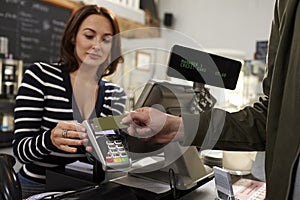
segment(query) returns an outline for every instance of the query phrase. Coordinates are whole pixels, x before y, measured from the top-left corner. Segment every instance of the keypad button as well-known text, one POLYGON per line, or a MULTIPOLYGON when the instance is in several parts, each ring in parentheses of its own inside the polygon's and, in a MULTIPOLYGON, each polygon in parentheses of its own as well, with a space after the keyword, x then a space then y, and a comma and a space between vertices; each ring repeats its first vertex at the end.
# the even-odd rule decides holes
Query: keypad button
POLYGON ((118 148, 122 148, 125 147, 121 144, 117 144, 116 147, 118 148))
POLYGON ((113 142, 117 145, 121 145, 122 143, 122 141, 120 140, 116 140, 113 142))
POLYGON ((123 157, 127 157, 127 153, 123 152, 125 153, 120 153, 120 156, 123 157))
POLYGON ((111 152, 107 152, 106 156, 109 157, 111 157, 111 152))
POLYGON ((114 158, 120 157, 120 154, 119 153, 115 153, 111 156, 114 158))
POLYGON ((122 162, 122 159, 120 158, 114 158, 114 162, 122 162))
POLYGON ((110 149, 110 152, 113 153, 117 153, 118 151, 115 147, 114 149, 110 149))
POLYGON ((111 144, 106 146, 111 149, 116 148, 116 145, 115 144, 111 144))
POLYGON ((121 152, 125 152, 125 149, 123 148, 118 148, 118 151, 121 152))
POLYGON ((109 145, 107 146, 114 145, 114 142, 112 141, 106 141, 106 144, 109 145))
POLYGON ((122 157, 121 160, 122 158, 122 162, 127 162, 129 160, 128 157, 122 157))

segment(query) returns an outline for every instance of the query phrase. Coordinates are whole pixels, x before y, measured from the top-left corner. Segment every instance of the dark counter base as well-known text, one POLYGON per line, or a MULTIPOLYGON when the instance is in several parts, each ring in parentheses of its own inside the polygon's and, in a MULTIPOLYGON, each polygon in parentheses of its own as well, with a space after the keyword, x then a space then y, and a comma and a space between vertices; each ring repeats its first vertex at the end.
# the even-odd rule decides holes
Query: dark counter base
POLYGON ((0 132, 0 148, 8 147, 12 146, 12 142, 14 138, 14 134, 11 132, 0 132))
MULTIPOLYGON (((57 170, 55 171, 47 170, 46 175, 46 191, 60 191, 77 190, 84 187, 96 185, 100 185, 100 187, 96 189, 90 190, 87 192, 81 192, 80 194, 76 194, 76 199, 85 200, 91 200, 98 199, 107 200, 105 199, 114 200, 121 200, 125 199, 140 200, 164 200, 173 199, 173 194, 171 190, 162 194, 157 194, 141 189, 129 187, 115 183, 111 182, 105 183, 103 184, 92 181, 94 177, 90 174, 82 173, 67 169, 69 170, 57 170)), ((176 193, 177 198, 181 197, 187 194, 196 189, 202 185, 213 179, 213 177, 202 180, 195 187, 188 190, 177 190, 176 193)))

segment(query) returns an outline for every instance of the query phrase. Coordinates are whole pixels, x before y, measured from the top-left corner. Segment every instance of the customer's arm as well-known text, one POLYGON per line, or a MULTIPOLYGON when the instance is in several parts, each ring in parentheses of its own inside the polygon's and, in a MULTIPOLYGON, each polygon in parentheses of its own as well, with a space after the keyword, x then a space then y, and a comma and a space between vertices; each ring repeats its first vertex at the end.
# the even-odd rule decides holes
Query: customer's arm
POLYGON ((183 142, 184 145, 195 145, 203 148, 231 150, 264 150, 265 146, 266 131, 265 127, 266 125, 267 105, 268 103, 267 98, 260 98, 260 102, 255 103, 253 107, 248 106, 238 112, 230 113, 220 109, 214 109, 211 111, 202 113, 198 116, 187 114, 183 115, 184 132, 185 138, 183 142))
POLYGON ((204 148, 217 148, 231 150, 264 150, 265 146, 265 129, 267 109, 267 99, 260 98, 260 102, 255 104, 253 107, 247 107, 240 111, 233 113, 229 113, 223 110, 215 109, 200 114, 184 114, 180 117, 169 115, 161 112, 153 108, 146 107, 140 108, 128 114, 126 118, 123 119, 123 123, 129 124, 128 133, 143 140, 159 143, 167 143, 173 141, 178 141, 183 145, 187 146, 192 145, 198 146, 204 148))

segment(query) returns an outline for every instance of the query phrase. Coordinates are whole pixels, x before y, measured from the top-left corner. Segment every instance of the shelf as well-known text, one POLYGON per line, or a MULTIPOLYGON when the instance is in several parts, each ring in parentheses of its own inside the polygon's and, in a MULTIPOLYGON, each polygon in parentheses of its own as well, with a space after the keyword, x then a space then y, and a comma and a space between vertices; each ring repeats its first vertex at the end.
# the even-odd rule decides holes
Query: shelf
POLYGON ((144 10, 140 9, 136 9, 128 6, 113 2, 105 0, 84 0, 83 2, 86 4, 97 4, 97 5, 105 7, 109 9, 113 12, 119 17, 127 19, 131 21, 136 22, 141 24, 145 24, 145 14, 144 10))

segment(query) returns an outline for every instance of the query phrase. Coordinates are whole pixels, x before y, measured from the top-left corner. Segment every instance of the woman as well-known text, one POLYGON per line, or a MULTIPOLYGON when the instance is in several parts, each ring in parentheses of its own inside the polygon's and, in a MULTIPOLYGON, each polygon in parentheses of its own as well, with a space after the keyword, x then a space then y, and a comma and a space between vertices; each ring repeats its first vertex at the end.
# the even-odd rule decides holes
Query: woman
POLYGON ((112 74, 116 71, 118 63, 122 61, 118 24, 114 15, 107 9, 93 5, 87 5, 77 10, 70 18, 63 33, 60 60, 57 64, 35 63, 26 70, 16 98, 15 115, 15 129, 14 154, 23 165, 18 174, 22 187, 24 197, 44 191, 46 169, 62 167, 79 159, 87 157, 81 147, 87 142, 85 129, 80 123, 86 119, 111 115, 119 115, 123 113, 125 106, 126 96, 123 89, 101 78, 112 74))

